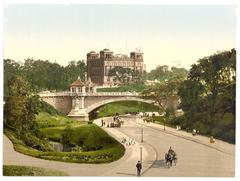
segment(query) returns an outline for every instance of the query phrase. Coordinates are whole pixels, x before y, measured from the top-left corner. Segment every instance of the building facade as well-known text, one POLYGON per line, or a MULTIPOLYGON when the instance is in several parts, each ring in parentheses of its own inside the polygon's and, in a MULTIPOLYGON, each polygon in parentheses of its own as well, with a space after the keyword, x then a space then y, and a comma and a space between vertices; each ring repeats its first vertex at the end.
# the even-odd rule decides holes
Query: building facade
POLYGON ((113 52, 108 49, 103 49, 105 50, 100 51, 100 53, 96 53, 95 51, 92 51, 87 54, 87 78, 91 80, 94 84, 102 86, 103 85, 113 85, 113 81, 112 77, 108 75, 110 70, 117 66, 132 69, 141 73, 145 72, 146 68, 146 67, 143 60, 143 53, 139 50, 133 51, 135 52, 130 52, 130 58, 126 55, 118 54, 114 55, 113 52))

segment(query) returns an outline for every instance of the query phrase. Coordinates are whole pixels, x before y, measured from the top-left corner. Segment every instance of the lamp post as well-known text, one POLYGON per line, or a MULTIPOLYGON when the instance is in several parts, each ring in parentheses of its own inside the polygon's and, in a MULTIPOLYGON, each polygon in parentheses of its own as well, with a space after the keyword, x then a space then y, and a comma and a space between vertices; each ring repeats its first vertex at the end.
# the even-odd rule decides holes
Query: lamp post
POLYGON ((143 143, 143 126, 142 124, 141 133, 141 143, 143 143))
POLYGON ((142 147, 140 147, 140 161, 142 164, 142 147))
POLYGON ((165 125, 165 117, 164 120, 164 132, 166 130, 165 125))

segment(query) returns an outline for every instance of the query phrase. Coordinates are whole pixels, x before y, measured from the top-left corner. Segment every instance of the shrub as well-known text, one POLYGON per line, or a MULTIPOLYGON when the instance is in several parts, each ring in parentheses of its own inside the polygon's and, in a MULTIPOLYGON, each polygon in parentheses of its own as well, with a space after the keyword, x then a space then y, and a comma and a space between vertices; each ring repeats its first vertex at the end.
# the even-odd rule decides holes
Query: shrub
POLYGON ((24 134, 21 137, 21 138, 27 146, 31 147, 35 149, 37 149, 43 151, 49 151, 53 150, 48 146, 49 145, 42 140, 38 138, 30 132, 28 132, 24 134))
POLYGON ((58 111, 52 106, 44 101, 40 100, 39 103, 38 108, 40 113, 41 112, 45 112, 51 115, 59 115, 63 114, 58 111))

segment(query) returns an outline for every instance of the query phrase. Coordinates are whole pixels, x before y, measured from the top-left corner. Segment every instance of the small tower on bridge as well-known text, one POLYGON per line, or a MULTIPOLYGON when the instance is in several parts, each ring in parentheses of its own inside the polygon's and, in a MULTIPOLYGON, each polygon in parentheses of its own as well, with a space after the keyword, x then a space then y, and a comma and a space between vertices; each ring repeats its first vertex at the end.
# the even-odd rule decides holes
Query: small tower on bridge
MULTIPOLYGON (((86 86, 88 87, 90 86, 82 81, 81 80, 79 76, 78 79, 71 84, 70 85, 70 91, 72 99, 72 108, 68 115, 70 117, 78 119, 79 118, 83 118, 81 117, 87 118, 88 116, 89 115, 85 112, 84 101, 86 94, 86 86)), ((88 90, 90 90, 89 87, 88 90)))
POLYGON ((79 75, 78 79, 71 84, 70 85, 70 92, 73 93, 85 93, 86 92, 86 88, 84 82, 81 81, 80 77, 79 75))

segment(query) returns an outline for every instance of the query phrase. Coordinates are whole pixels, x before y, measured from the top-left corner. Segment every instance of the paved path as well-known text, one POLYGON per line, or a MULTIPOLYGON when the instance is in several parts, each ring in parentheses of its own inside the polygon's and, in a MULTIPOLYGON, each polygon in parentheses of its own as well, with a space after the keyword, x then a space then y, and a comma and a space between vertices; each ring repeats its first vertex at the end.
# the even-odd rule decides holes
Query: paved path
MULTIPOLYGON (((120 159, 114 162, 105 164, 86 164, 70 163, 54 161, 40 159, 25 155, 17 152, 13 149, 13 145, 9 139, 4 135, 3 140, 3 161, 4 165, 16 165, 35 166, 44 168, 49 169, 53 169, 63 171, 69 175, 74 176, 136 176, 136 170, 135 166, 137 161, 139 160, 140 154, 139 149, 140 145, 136 142, 133 146, 125 146, 126 150, 125 155, 120 159)), ((143 171, 149 168, 155 159, 155 153, 153 149, 147 145, 141 145, 143 152, 143 164, 144 162, 143 171)), ((109 129, 103 128, 112 136, 116 139, 120 141, 122 137, 129 139, 129 137, 123 133, 120 132, 116 129, 109 129)), ((95 124, 99 124, 99 120, 97 120, 95 124)))
POLYGON ((210 143, 210 138, 202 135, 193 136, 192 133, 180 130, 177 130, 173 128, 165 126, 165 132, 164 130, 164 126, 159 124, 149 123, 143 122, 143 120, 139 118, 134 118, 137 124, 138 123, 139 125, 143 125, 154 129, 160 131, 186 139, 199 143, 212 148, 230 155, 235 156, 235 145, 225 142, 221 140, 215 139, 215 143, 210 143))
POLYGON ((140 128, 143 127, 144 131, 144 141, 152 145, 157 152, 158 158, 151 167, 143 176, 186 176, 184 177, 193 176, 206 176, 210 177, 212 176, 216 177, 220 176, 229 177, 234 176, 235 154, 235 145, 230 144, 216 139, 216 143, 212 144, 209 143, 209 138, 202 136, 193 136, 190 134, 183 131, 178 131, 172 128, 166 127, 166 131, 163 131, 163 127, 159 125, 151 123, 152 124, 143 123, 142 120, 134 118, 125 118, 128 124, 132 123, 131 129, 126 127, 121 128, 121 131, 136 139, 140 137, 140 128), (178 156, 178 161, 177 165, 169 169, 165 167, 164 162, 164 156, 170 146, 175 150, 178 156))
MULTIPOLYGON (((208 176, 221 177, 219 176, 230 177, 234 175, 235 146, 222 141, 218 140, 213 144, 209 144, 209 138, 202 136, 193 136, 190 134, 183 131, 178 131, 172 128, 167 127, 165 132, 161 125, 144 123, 140 120, 133 118, 123 118, 125 121, 124 125, 120 128, 102 128, 119 140, 123 137, 129 137, 135 139, 137 143, 136 145, 127 147, 125 156, 118 161, 108 164, 95 165, 89 164, 82 164, 68 163, 44 160, 39 159, 23 155, 14 151, 11 143, 4 135, 4 163, 7 164, 38 166, 46 168, 53 168, 58 170, 67 172, 70 175, 78 175, 87 176, 91 175, 96 176, 135 176, 135 164, 139 157, 139 151, 141 136, 141 127, 144 131, 144 142, 141 146, 143 147, 143 164, 144 168, 143 172, 143 176, 181 176, 208 176), (164 162, 164 155, 171 145, 178 155, 178 161, 177 165, 170 168, 166 168, 164 162)), ((99 125, 99 120, 95 122, 99 125)))

